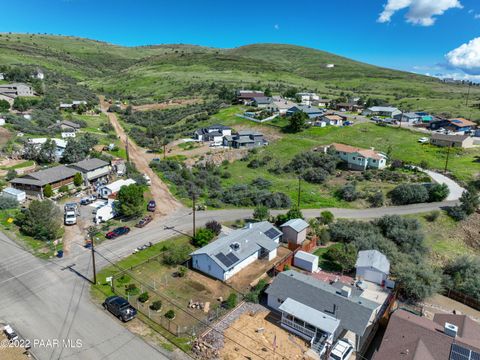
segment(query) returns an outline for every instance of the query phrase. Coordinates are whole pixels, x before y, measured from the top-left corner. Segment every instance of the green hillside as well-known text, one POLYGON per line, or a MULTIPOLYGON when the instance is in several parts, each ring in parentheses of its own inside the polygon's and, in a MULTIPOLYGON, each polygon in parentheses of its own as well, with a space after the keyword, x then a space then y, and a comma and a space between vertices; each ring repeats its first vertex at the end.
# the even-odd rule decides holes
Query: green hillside
MULTIPOLYGON (((96 92, 132 100, 137 103, 145 103, 181 97, 206 97, 217 94, 224 85, 229 88, 268 87, 278 93, 293 86, 301 90, 312 90, 324 97, 337 97, 343 94, 367 97, 381 98, 406 110, 423 110, 463 117, 480 118, 480 111, 476 108, 464 106, 468 86, 445 84, 434 78, 373 66, 314 49, 290 45, 266 44, 255 44, 232 49, 216 49, 191 45, 159 45, 136 47, 123 47, 102 42, 74 37, 43 35, 9 34, 0 34, 0 64, 40 66, 46 70, 62 73, 83 83, 96 92), (325 64, 334 64, 335 68, 326 68, 325 64)), ((471 91, 471 104, 480 101, 480 89, 474 86, 471 91)))

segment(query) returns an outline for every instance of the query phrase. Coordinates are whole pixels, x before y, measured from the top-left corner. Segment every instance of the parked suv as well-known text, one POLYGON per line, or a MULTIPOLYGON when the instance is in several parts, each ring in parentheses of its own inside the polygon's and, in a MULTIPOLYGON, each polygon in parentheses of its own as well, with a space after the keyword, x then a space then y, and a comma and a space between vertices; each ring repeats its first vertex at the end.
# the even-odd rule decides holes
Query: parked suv
POLYGON ((147 210, 151 212, 154 212, 156 208, 156 202, 153 200, 149 201, 149 202, 147 206, 147 210))
POLYGON ((106 298, 102 306, 119 319, 124 322, 131 320, 135 317, 137 313, 136 309, 131 306, 127 300, 121 297, 117 296, 113 296, 106 298))
POLYGON ((348 360, 352 354, 353 350, 353 346, 351 342, 347 339, 339 339, 335 344, 329 356, 329 360, 348 360))
POLYGON ((77 219, 76 212, 72 210, 69 210, 65 212, 64 217, 64 224, 67 225, 74 225, 77 223, 77 219))

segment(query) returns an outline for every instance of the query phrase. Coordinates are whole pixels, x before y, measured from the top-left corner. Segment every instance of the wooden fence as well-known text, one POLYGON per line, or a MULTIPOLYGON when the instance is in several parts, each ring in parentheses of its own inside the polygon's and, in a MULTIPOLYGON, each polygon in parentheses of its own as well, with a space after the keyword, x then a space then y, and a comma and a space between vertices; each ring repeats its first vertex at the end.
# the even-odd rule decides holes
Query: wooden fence
POLYGON ((454 300, 462 303, 468 306, 480 311, 480 300, 474 298, 470 296, 452 289, 451 289, 446 288, 444 292, 444 295, 454 300))

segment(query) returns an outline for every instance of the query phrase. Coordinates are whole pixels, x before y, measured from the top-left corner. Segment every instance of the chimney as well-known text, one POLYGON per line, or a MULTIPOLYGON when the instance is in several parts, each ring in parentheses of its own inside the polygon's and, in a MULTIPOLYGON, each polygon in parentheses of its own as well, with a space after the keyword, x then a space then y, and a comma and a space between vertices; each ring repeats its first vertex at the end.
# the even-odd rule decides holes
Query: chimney
POLYGON ((341 289, 341 295, 347 298, 349 298, 351 295, 351 288, 347 286, 343 286, 341 289))
POLYGON ((457 326, 450 323, 446 322, 444 326, 444 333, 449 336, 454 338, 456 337, 458 332, 458 328, 457 326))
POLYGON ((253 223, 249 222, 247 225, 247 228, 250 229, 253 227, 253 223))

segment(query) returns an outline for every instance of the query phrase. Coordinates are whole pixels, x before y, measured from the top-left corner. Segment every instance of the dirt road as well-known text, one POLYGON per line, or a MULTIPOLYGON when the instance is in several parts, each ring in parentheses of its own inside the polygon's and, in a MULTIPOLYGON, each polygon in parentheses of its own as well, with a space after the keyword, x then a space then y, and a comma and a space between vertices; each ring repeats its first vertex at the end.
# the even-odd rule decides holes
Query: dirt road
MULTIPOLYGON (((160 179, 150 168, 145 149, 138 146, 133 141, 129 140, 129 155, 130 161, 134 163, 138 171, 148 175, 151 180, 151 185, 150 189, 153 197, 157 204, 157 208, 156 213, 162 216, 166 215, 184 206, 173 197, 168 188, 160 179)), ((124 130, 120 124, 115 113, 107 112, 109 105, 103 98, 100 98, 102 111, 107 115, 117 134, 124 142, 128 137, 124 130)))

